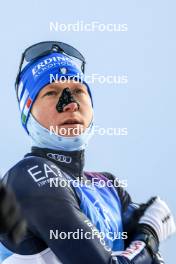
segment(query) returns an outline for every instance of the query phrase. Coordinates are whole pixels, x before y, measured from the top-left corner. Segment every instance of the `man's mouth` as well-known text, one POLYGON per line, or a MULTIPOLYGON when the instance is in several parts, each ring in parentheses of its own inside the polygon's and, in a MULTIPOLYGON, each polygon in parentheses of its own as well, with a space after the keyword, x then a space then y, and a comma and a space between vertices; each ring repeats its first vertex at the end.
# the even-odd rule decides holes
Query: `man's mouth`
POLYGON ((81 121, 75 118, 67 118, 69 119, 65 119, 61 124, 60 122, 57 126, 57 133, 62 136, 77 136, 83 133, 85 128, 84 125, 83 121, 81 121))
POLYGON ((68 119, 66 120, 60 124, 60 126, 67 125, 80 125, 78 124, 82 125, 84 124, 80 121, 76 119, 68 119))

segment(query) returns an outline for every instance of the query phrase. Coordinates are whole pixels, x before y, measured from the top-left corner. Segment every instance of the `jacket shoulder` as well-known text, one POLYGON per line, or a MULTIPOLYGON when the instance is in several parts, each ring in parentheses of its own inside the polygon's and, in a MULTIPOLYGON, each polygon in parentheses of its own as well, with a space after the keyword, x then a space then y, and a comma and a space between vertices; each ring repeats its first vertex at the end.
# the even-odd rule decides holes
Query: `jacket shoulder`
POLYGON ((61 169, 57 166, 51 161, 45 158, 36 156, 29 156, 27 157, 26 157, 21 160, 16 164, 4 175, 3 179, 3 183, 14 190, 17 193, 23 189, 28 189, 32 188, 34 190, 38 188, 47 184, 50 178, 58 177, 62 177, 61 169))
POLYGON ((6 172, 2 179, 3 183, 8 184, 10 180, 10 179, 15 178, 19 175, 17 174, 20 173, 20 175, 24 173, 26 169, 27 169, 34 165, 35 163, 40 164, 44 162, 45 162, 46 159, 40 157, 34 156, 28 156, 30 157, 25 157, 18 162, 6 172))

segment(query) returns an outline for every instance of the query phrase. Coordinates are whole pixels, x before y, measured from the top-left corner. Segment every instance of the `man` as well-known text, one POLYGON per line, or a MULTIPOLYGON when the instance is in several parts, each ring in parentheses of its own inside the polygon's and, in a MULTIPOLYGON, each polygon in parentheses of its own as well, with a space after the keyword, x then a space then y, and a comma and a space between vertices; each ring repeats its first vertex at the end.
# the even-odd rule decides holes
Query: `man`
POLYGON ((22 160, 9 170, 4 179, 14 191, 20 204, 28 224, 27 234, 18 246, 14 246, 7 237, 3 237, 3 245, 13 252, 11 256, 5 259, 3 264, 12 264, 32 263, 42 264, 46 263, 55 264, 61 263, 68 264, 98 264, 106 264, 111 263, 116 264, 129 263, 140 264, 163 263, 158 254, 159 244, 175 231, 175 226, 173 217, 167 205, 158 197, 152 198, 145 204, 137 205, 132 202, 129 194, 120 187, 115 187, 116 177, 106 172, 84 172, 84 152, 93 131, 94 118, 93 109, 93 103, 90 88, 84 80, 84 57, 75 49, 67 44, 59 42, 42 42, 29 47, 23 54, 18 77, 16 83, 17 93, 21 114, 22 125, 32 140, 32 150, 22 160), (29 63, 21 70, 24 58, 29 63), (75 62, 75 59, 81 62, 81 70, 75 62), (59 81, 54 81, 57 75, 59 81), (101 186, 102 180, 105 185, 101 186))

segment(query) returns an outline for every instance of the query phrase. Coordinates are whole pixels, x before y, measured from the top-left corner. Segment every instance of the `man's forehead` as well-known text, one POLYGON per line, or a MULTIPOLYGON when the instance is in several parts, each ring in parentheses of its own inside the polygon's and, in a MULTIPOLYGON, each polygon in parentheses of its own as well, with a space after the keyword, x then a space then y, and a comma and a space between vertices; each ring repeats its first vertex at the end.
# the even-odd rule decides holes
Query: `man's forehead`
POLYGON ((83 83, 79 82, 72 81, 68 81, 64 82, 56 81, 57 82, 53 82, 45 86, 42 90, 47 89, 53 89, 51 88, 58 89, 62 89, 60 90, 67 88, 67 87, 71 89, 78 88, 76 87, 83 88, 85 89, 86 87, 83 83))

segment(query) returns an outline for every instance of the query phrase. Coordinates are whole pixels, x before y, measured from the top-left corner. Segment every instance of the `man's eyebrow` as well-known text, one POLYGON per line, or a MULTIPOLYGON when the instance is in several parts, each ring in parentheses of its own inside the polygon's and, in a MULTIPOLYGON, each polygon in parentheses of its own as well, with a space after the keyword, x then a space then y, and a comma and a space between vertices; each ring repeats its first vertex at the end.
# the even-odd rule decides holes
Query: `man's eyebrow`
POLYGON ((86 87, 84 85, 80 83, 76 83, 74 87, 73 85, 73 89, 76 88, 80 88, 84 89, 86 87))
POLYGON ((53 84, 50 85, 46 87, 44 88, 46 89, 43 89, 44 92, 49 90, 53 89, 58 90, 62 90, 62 87, 61 86, 57 86, 53 84), (45 90, 46 91, 44 91, 44 90, 45 90))
POLYGON ((60 84, 59 86, 58 82, 56 85, 56 83, 52 83, 48 85, 48 88, 56 88, 57 90, 57 88, 61 89, 62 88, 60 84))

